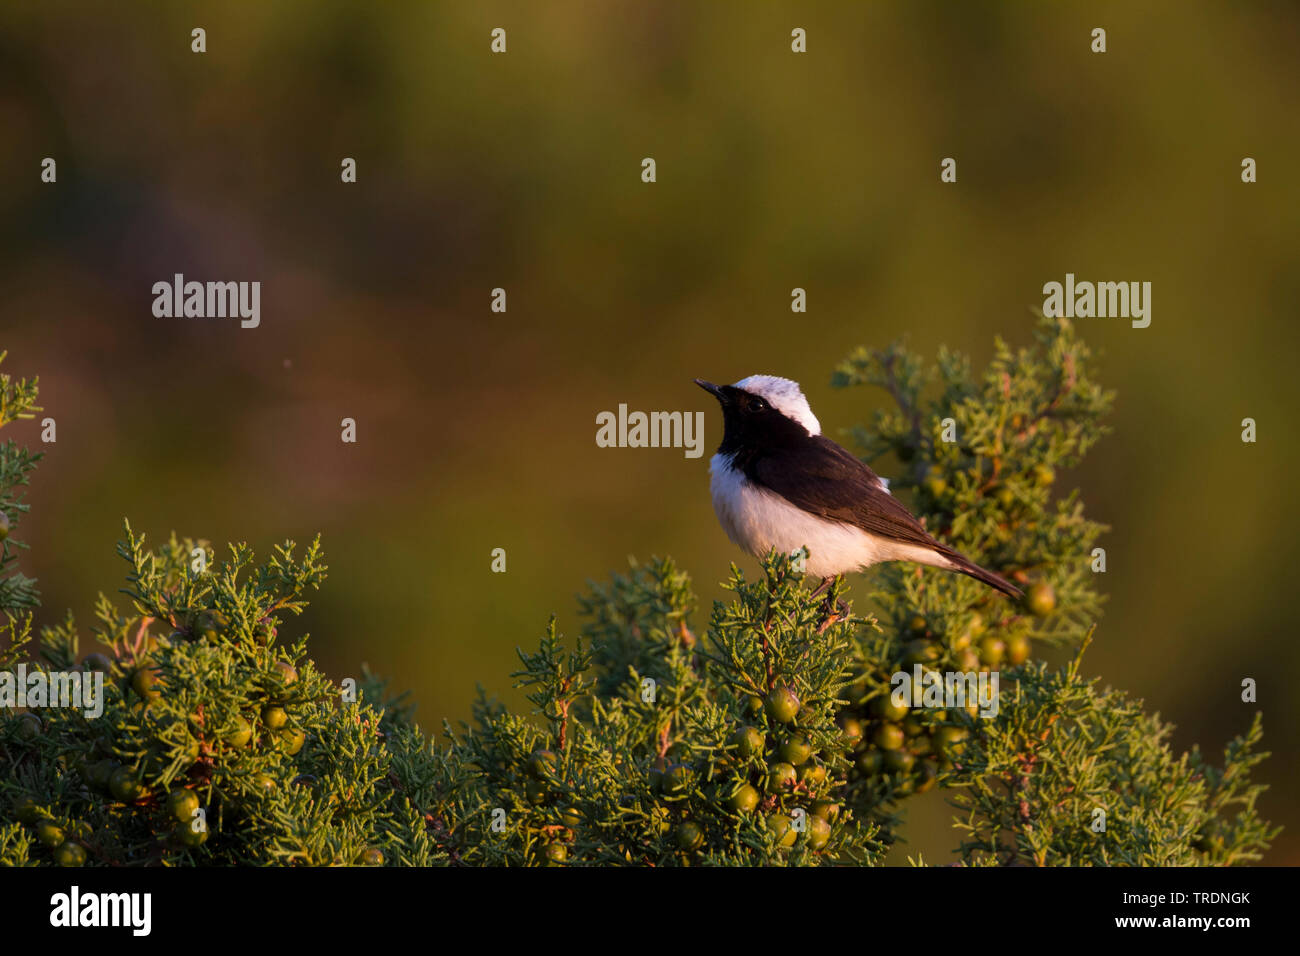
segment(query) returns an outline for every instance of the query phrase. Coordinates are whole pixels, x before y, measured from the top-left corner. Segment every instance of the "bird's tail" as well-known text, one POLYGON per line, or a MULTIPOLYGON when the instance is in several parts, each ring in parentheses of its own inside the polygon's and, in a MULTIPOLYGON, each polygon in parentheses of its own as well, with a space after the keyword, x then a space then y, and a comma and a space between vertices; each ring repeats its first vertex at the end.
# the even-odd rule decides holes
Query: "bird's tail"
POLYGON ((1003 577, 977 565, 958 552, 945 546, 940 546, 938 550, 949 560, 950 564, 949 570, 969 576, 997 590, 1011 598, 1018 599, 1023 598, 1023 592, 1003 577))

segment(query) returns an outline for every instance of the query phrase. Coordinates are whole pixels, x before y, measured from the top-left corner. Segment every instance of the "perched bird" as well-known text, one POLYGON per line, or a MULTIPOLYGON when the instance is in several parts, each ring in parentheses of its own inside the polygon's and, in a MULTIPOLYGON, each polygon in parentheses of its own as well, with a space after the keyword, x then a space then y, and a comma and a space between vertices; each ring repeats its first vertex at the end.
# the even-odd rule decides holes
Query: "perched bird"
POLYGON ((823 577, 823 587, 835 576, 887 561, 910 561, 968 575, 1013 598, 1023 593, 1004 578, 973 563, 957 551, 933 538, 907 509, 889 493, 885 482, 854 455, 820 433, 820 426, 797 382, 769 375, 754 375, 722 387, 696 378, 695 383, 718 398, 724 417, 723 441, 711 461, 711 493, 715 511, 730 540, 753 556, 764 556, 771 548, 789 554, 802 547, 808 548, 806 572, 823 577))

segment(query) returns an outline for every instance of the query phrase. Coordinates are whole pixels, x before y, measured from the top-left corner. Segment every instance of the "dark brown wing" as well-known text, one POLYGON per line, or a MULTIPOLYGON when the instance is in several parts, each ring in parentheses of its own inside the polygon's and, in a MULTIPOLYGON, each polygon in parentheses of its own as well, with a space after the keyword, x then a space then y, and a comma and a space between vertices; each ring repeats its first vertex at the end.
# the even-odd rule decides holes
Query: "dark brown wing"
POLYGON ((747 478, 773 491, 803 510, 824 517, 852 524, 867 532, 902 542, 928 547, 951 560, 953 570, 979 580, 1013 598, 1022 597, 1022 592, 1005 578, 976 564, 952 548, 933 539, 904 506, 881 486, 878 478, 871 469, 842 447, 823 436, 810 436, 809 440, 794 447, 767 452, 752 459, 745 467, 747 478))
POLYGON ((879 479, 871 469, 835 442, 818 434, 794 447, 781 449, 756 457, 745 470, 751 480, 770 489, 803 510, 824 517, 852 524, 867 532, 904 542, 933 547, 941 547, 902 504, 881 486, 879 479))

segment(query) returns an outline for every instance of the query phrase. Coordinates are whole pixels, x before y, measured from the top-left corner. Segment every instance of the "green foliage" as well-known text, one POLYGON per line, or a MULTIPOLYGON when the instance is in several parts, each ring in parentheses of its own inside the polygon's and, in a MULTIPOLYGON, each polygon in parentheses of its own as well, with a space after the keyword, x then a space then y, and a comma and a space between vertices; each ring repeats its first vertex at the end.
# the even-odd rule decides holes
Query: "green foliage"
MULTIPOLYGON (((32 658, 31 591, 8 590, 2 668, 104 675, 101 717, 52 706, 0 711, 0 864, 123 864, 694 865, 878 865, 897 836, 902 811, 911 795, 942 787, 957 811, 958 855, 965 864, 1232 864, 1257 860, 1276 832, 1255 811, 1260 721, 1225 751, 1222 770, 1168 748, 1169 728, 1129 699, 1080 676, 1081 654, 1101 607, 1092 549, 1104 527, 1086 518, 1077 492, 1057 493, 1057 470, 1068 468, 1100 437, 1111 398, 1089 380, 1088 352, 1066 322, 1042 320, 1036 348, 1013 353, 1000 343, 989 371, 977 381, 964 358, 944 352, 935 375, 901 347, 854 354, 836 372, 837 385, 881 385, 897 404, 855 432, 870 460, 893 456, 884 466, 934 534, 1027 588, 1017 604, 964 577, 905 565, 872 570, 868 614, 853 614, 842 579, 815 593, 799 571, 804 554, 768 556, 753 579, 732 566, 728 601, 715 603, 702 636, 690 626, 698 607, 688 575, 667 559, 634 566, 579 598, 582 631, 567 649, 553 618, 514 676, 531 706, 519 714, 479 692, 471 721, 430 741, 374 675, 336 684, 317 670, 287 624, 326 577, 318 541, 302 552, 288 542, 261 565, 243 544, 221 561, 205 543, 173 537, 152 549, 127 525, 119 553, 127 563, 125 611, 101 595, 92 634, 110 653, 80 658, 79 629, 72 617, 43 628, 32 658), (960 672, 1000 681, 997 715, 985 718, 974 698, 929 707, 891 698, 892 678, 900 673, 960 672), (1065 667, 1050 668, 1033 654, 1047 644, 1077 648, 1065 667)), ((32 460, 8 451, 0 496, 12 517, 32 460)), ((32 411, 36 390, 4 380, 4 414, 32 411)))
POLYGON ((958 826, 969 835, 960 848, 966 860, 1006 863, 1157 866, 1226 865, 1259 859, 1275 832, 1257 815, 1254 805, 1262 787, 1248 783, 1248 770, 1267 756, 1256 753, 1263 732, 1258 713, 1246 735, 1231 742, 1225 753, 1225 772, 1207 765, 1196 751, 1176 757, 1167 744, 1172 728, 1116 690, 1101 690, 1079 676, 1079 656, 1067 666, 1051 673, 1041 662, 1026 666, 1012 693, 1004 695, 1000 719, 982 722, 963 755, 964 773, 955 783, 955 805, 965 813, 958 826))
POLYGON ((1057 611, 1043 615, 1015 615, 1015 608, 991 599, 983 585, 968 579, 953 580, 946 572, 898 565, 887 566, 874 597, 895 617, 915 610, 940 625, 941 633, 954 633, 968 626, 971 608, 987 609, 998 620, 1004 641, 1012 632, 1050 644, 1077 643, 1097 618, 1102 604, 1092 569, 1094 544, 1106 527, 1086 518, 1078 490, 1054 497, 1058 469, 1074 466, 1105 431, 1102 421, 1114 398, 1090 380, 1090 352, 1066 319, 1041 319, 1036 334, 1039 347, 1014 353, 999 338, 991 365, 977 382, 966 358, 942 349, 936 372, 926 372, 918 359, 897 345, 880 352, 858 351, 838 367, 832 382, 841 387, 868 383, 886 389, 898 407, 875 412, 871 427, 851 430, 870 464, 891 453, 902 465, 896 487, 914 491, 914 510, 931 532, 983 566, 990 567, 1022 584, 1041 584, 1039 593, 1053 595, 1057 611), (954 441, 941 441, 945 421, 951 421, 954 441), (938 393, 925 397, 937 377, 938 393))
POLYGON ((715 607, 709 633, 717 638, 701 647, 685 624, 685 613, 694 603, 685 578, 669 560, 636 569, 585 599, 588 639, 598 641, 600 652, 561 653, 553 620, 537 654, 521 653, 523 668, 515 675, 546 722, 543 726, 486 701, 476 708, 474 726, 453 737, 455 749, 480 772, 486 808, 502 808, 500 833, 488 826, 471 834, 486 863, 711 864, 877 862, 881 851, 873 828, 840 811, 834 792, 848 766, 850 744, 834 721, 836 701, 847 680, 848 640, 845 626, 822 638, 814 633, 823 602, 808 595, 786 557, 767 561, 763 580, 750 583, 733 569, 734 604, 715 607), (763 742, 750 750, 739 739, 748 730, 763 742), (790 756, 791 741, 807 751, 790 756))
MULTIPOLYGON (((120 553, 130 564, 127 589, 133 607, 125 613, 101 595, 92 633, 111 653, 78 660, 80 632, 73 618, 42 630, 38 658, 27 671, 70 672, 86 681, 102 673, 102 716, 87 716, 83 708, 32 706, 35 733, 22 734, 11 719, 0 732, 0 755, 7 771, 1 786, 10 805, 39 824, 47 820, 86 848, 92 861, 106 863, 353 863, 377 846, 391 862, 428 864, 438 856, 421 820, 400 792, 403 765, 425 759, 423 744, 409 732, 387 735, 381 731, 381 714, 362 701, 351 702, 305 658, 306 635, 291 641, 281 638, 283 616, 302 610, 305 592, 325 578, 318 542, 298 557, 292 542, 277 548, 270 561, 260 567, 242 544, 217 563, 201 542, 172 538, 151 552, 128 526, 120 553)), ((15 835, 9 858, 19 863, 33 848, 15 835)))
MULTIPOLYGON (((35 588, 35 582, 19 573, 14 566, 19 552, 28 546, 14 537, 22 517, 30 508, 22 502, 23 493, 29 482, 29 477, 41 457, 7 439, 0 447, 0 609, 10 612, 39 606, 39 594, 35 588)), ((31 419, 40 408, 36 405, 39 380, 35 378, 14 380, 8 373, 0 372, 0 428, 18 420, 31 419)), ((0 352, 0 363, 4 362, 8 352, 0 352)), ((0 656, 0 667, 8 666, 4 657, 0 656)))

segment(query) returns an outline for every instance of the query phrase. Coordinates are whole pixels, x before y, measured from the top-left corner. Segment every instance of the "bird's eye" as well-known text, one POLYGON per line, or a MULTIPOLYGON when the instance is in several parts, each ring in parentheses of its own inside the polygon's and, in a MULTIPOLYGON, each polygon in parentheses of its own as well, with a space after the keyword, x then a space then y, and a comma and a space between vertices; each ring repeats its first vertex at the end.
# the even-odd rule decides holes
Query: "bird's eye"
POLYGON ((764 411, 768 408, 768 403, 763 399, 759 397, 753 397, 750 403, 750 412, 760 413, 764 411))

